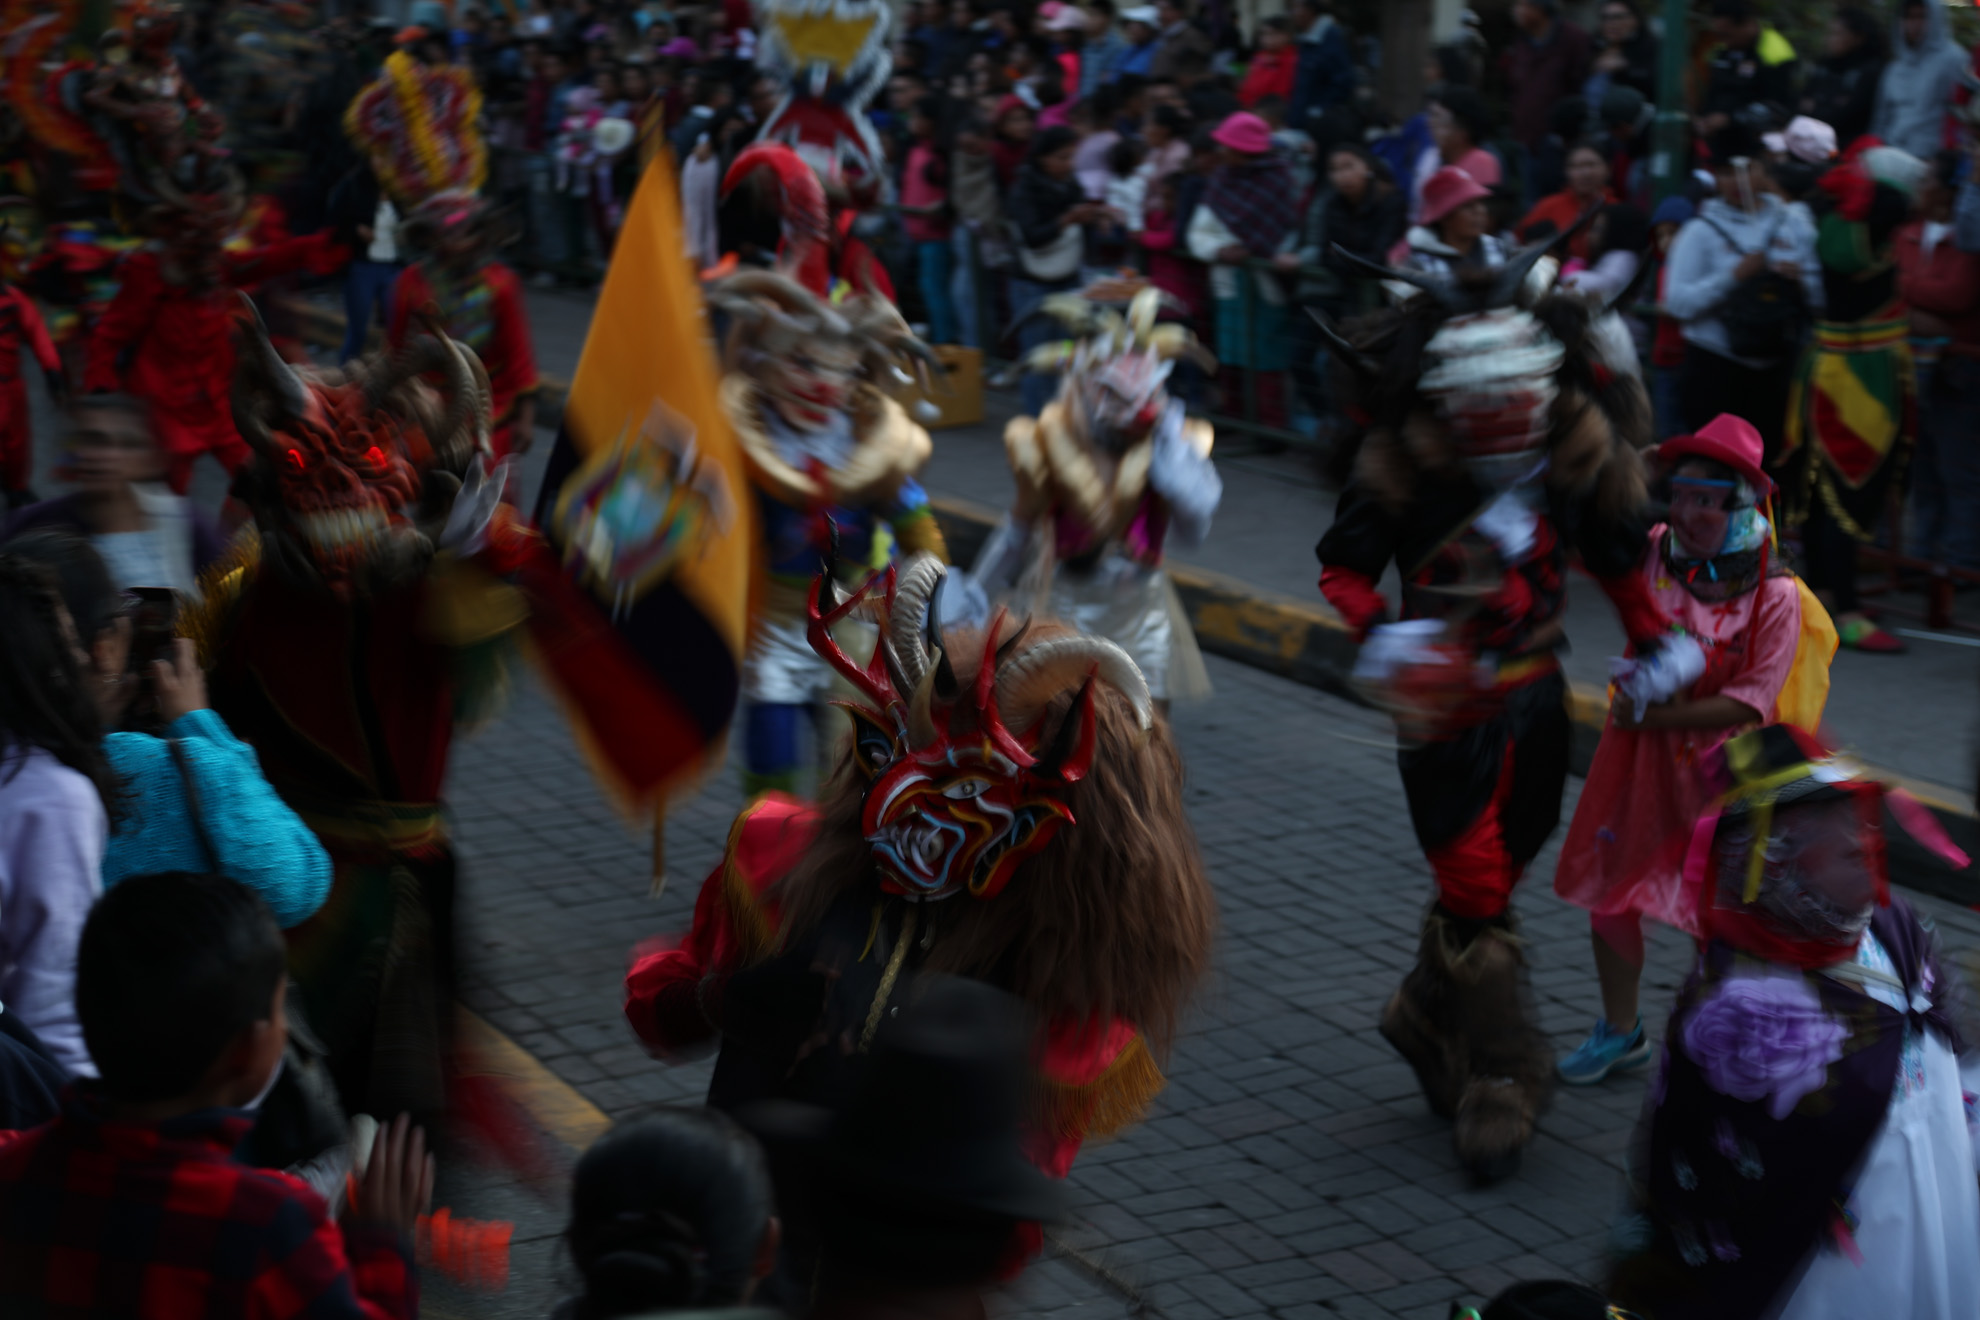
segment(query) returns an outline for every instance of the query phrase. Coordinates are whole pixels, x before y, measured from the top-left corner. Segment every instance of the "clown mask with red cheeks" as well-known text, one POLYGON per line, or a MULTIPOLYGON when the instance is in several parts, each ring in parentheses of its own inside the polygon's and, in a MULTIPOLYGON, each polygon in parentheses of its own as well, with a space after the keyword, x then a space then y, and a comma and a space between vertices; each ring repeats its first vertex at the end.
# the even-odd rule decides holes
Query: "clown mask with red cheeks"
POLYGON ((861 356, 850 340, 814 337, 785 353, 764 356, 759 378, 769 403, 784 421, 799 431, 825 430, 835 416, 845 411, 861 375, 861 356))
POLYGON ((829 571, 815 582, 810 604, 809 642, 868 700, 845 704, 854 721, 854 762, 867 781, 861 823, 885 892, 929 902, 965 893, 988 900, 1002 891, 1024 861, 1046 847, 1059 830, 1075 826, 1071 793, 1092 767, 1096 742, 1093 682, 1109 682, 1129 698, 1144 730, 1152 723, 1152 704, 1144 678, 1127 655, 1105 639, 1062 633, 1038 636, 999 617, 983 637, 981 662, 966 683, 957 677, 932 608, 944 573, 937 559, 917 554, 898 579, 891 568, 836 605, 827 603, 838 594, 829 571), (830 628, 856 610, 883 617, 872 659, 861 667, 834 642, 830 628), (1056 725, 1046 715, 1056 697, 1073 695, 1056 725))

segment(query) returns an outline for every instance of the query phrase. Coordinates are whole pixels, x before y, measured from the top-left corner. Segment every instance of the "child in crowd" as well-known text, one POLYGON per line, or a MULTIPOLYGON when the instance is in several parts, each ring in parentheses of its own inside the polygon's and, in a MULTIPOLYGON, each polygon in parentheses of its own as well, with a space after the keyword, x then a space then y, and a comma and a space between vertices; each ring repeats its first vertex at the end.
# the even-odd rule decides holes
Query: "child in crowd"
POLYGON ((1109 212, 1108 220, 1090 233, 1089 248, 1094 266, 1110 269, 1130 264, 1130 246, 1143 227, 1147 193, 1147 180, 1139 172, 1146 148, 1134 138, 1120 138, 1109 151, 1107 161, 1108 175, 1102 198, 1109 212))
POLYGON ((1177 181, 1172 177, 1164 177, 1150 185, 1141 228, 1135 237, 1145 253, 1145 266, 1150 283, 1161 289, 1178 304, 1184 318, 1193 324, 1203 303, 1198 267, 1178 251, 1177 181))
POLYGON ((948 195, 949 172, 948 151, 937 133, 943 108, 939 99, 931 96, 918 101, 907 116, 910 143, 902 175, 899 206, 906 232, 916 251, 919 286, 925 305, 931 343, 952 344, 959 342, 956 313, 951 290, 953 267, 951 210, 948 195))
POLYGON ((1658 204, 1652 216, 1649 258, 1658 264, 1650 285, 1655 291, 1654 327, 1650 357, 1650 382, 1656 438, 1665 439, 1682 429, 1679 385, 1686 347, 1679 321, 1663 311, 1667 258, 1679 230, 1693 217, 1693 203, 1681 196, 1670 196, 1658 204))
POLYGON ((1257 34, 1258 47, 1236 94, 1244 109, 1256 112, 1259 104, 1265 97, 1278 97, 1282 103, 1293 95, 1298 69, 1298 55, 1295 49, 1290 21, 1282 14, 1263 19, 1259 24, 1257 34))
POLYGON ((20 352, 24 347, 31 351, 44 373, 51 399, 58 402, 66 397, 66 382, 59 357, 33 299, 23 291, 0 280, 0 491, 7 511, 36 502, 30 485, 33 463, 31 420, 27 391, 19 375, 20 352))
POLYGON ((608 1320, 680 1310, 718 1311, 734 1320, 775 1320, 779 1311, 748 1309, 749 1299, 777 1262, 781 1234, 768 1168, 757 1142, 721 1111, 703 1108, 662 1108, 615 1126, 584 1153, 572 1176, 570 1222, 563 1236, 583 1289, 557 1309, 552 1320, 608 1320))
POLYGON ((75 1006, 101 1081, 71 1087, 54 1122, 0 1142, 0 1313, 165 1320, 204 1315, 410 1320, 418 1312, 418 1286, 410 1230, 431 1197, 434 1170, 422 1134, 403 1116, 378 1136, 354 1204, 340 1227, 318 1195, 289 1174, 248 1166, 235 1155, 280 1067, 287 1038, 285 944, 267 908, 248 889, 224 877, 173 872, 132 878, 100 899, 83 929, 76 967, 75 1006))

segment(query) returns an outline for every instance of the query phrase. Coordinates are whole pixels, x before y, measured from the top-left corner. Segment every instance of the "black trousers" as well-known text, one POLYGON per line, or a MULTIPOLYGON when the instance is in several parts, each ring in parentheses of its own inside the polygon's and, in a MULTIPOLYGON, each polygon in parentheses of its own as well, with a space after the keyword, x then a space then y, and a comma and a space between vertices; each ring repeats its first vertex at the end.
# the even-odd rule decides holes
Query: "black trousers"
POLYGON ((1723 412, 1739 416, 1753 425, 1763 438, 1765 463, 1771 467, 1782 450, 1793 359, 1789 358, 1766 368, 1753 368, 1687 341, 1679 379, 1679 409, 1686 432, 1695 432, 1723 412))

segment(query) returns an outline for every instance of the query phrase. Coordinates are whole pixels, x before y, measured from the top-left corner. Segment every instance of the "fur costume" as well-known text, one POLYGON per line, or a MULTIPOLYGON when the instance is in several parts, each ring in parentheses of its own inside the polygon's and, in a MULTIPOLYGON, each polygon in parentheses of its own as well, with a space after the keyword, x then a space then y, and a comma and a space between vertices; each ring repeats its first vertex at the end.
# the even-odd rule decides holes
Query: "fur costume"
POLYGON ((800 724, 832 688, 831 671, 805 639, 804 594, 821 560, 830 552, 858 576, 885 568, 895 551, 947 553, 926 495, 914 477, 933 450, 928 434, 882 387, 904 366, 925 367, 930 355, 889 302, 860 294, 831 305, 782 272, 742 271, 711 283, 706 292, 711 309, 725 322, 721 402, 740 442, 756 492, 763 535, 761 565, 768 579, 744 663, 747 786, 751 792, 793 789, 800 764, 800 724))
POLYGON ((1559 663, 1567 554, 1572 545, 1615 604, 1640 654, 1669 643, 1666 620, 1633 570, 1644 539, 1644 481, 1636 449, 1648 441, 1648 404, 1636 375, 1607 365, 1589 328, 1599 310, 1579 296, 1550 290, 1551 266, 1541 268, 1538 297, 1525 292, 1545 245, 1519 252, 1508 265, 1450 279, 1417 272, 1381 272, 1422 291, 1400 308, 1370 316, 1333 339, 1352 416, 1364 426, 1334 522, 1318 544, 1322 591, 1365 643, 1355 675, 1364 692, 1398 717, 1399 763, 1415 829, 1438 881, 1417 966, 1383 1012, 1382 1031, 1415 1067, 1434 1111, 1455 1117, 1459 1158, 1483 1180, 1511 1173, 1549 1091, 1552 1058, 1525 1005, 1524 960, 1508 909, 1514 884, 1558 823, 1571 733, 1559 663), (1376 583, 1392 562, 1402 572, 1402 622, 1394 623, 1376 583))
POLYGON ((773 794, 738 819, 725 858, 703 886, 691 930, 678 945, 641 956, 627 978, 627 1018, 652 1051, 671 1058, 720 1042, 709 1103, 730 1109, 772 1096, 831 1105, 848 1094, 876 1028, 896 1005, 913 1002, 923 972, 980 978, 1017 994, 1032 1014, 1036 1043, 1025 1147, 1040 1169, 1063 1178, 1085 1137, 1105 1135, 1139 1118, 1164 1082, 1158 1068, 1188 997, 1206 971, 1215 928, 1214 901, 1183 811, 1179 755, 1133 662, 1113 644, 1052 626, 1016 627, 1001 611, 985 631, 944 630, 936 610, 943 571, 925 554, 846 597, 822 574, 808 598, 809 640, 856 693, 853 742, 816 809, 773 794), (833 627, 860 614, 878 630, 870 661, 858 663, 834 640, 833 627))
POLYGON ((1014 417, 1005 429, 1005 449, 1018 489, 1016 505, 980 551, 974 574, 986 592, 1004 595, 1089 633, 1107 637, 1130 653, 1160 700, 1206 695, 1209 685, 1195 641, 1161 561, 1170 539, 1186 548, 1202 541, 1221 496, 1221 481, 1210 458, 1215 433, 1166 394, 1165 382, 1178 357, 1213 363, 1181 324, 1156 324, 1163 294, 1146 287, 1132 297, 1125 316, 1081 293, 1048 297, 1041 310, 1067 324, 1071 338, 1032 350, 1030 366, 1061 373, 1058 395, 1035 417, 1014 417))

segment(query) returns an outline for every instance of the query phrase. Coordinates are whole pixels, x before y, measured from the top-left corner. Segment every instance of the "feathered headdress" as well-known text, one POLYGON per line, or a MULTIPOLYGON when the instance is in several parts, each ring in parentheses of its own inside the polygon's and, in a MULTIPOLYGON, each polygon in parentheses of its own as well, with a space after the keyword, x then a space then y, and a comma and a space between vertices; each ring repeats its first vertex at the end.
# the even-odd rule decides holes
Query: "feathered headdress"
POLYGON ((440 194, 473 195, 486 178, 487 150, 478 125, 482 100, 467 69, 424 66, 403 49, 386 58, 379 78, 359 93, 345 112, 345 129, 351 141, 366 155, 383 190, 402 212, 410 212, 440 194))
POLYGON ((756 66, 784 86, 786 94, 764 123, 759 142, 784 142, 829 180, 842 180, 854 191, 877 185, 884 173, 884 152, 864 109, 885 82, 892 65, 887 46, 892 10, 881 0, 759 0, 755 7, 761 37, 756 66))

